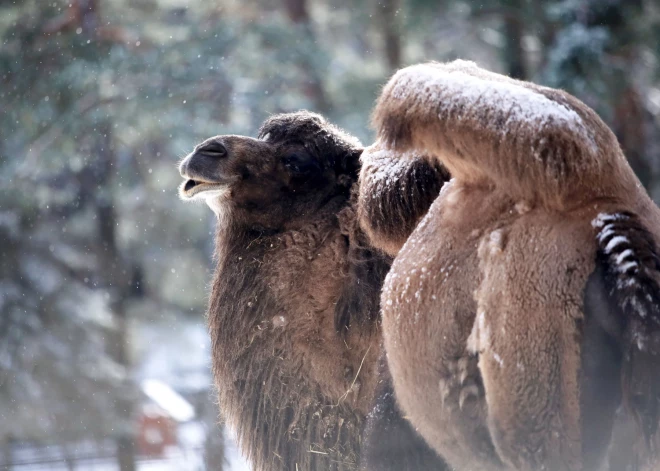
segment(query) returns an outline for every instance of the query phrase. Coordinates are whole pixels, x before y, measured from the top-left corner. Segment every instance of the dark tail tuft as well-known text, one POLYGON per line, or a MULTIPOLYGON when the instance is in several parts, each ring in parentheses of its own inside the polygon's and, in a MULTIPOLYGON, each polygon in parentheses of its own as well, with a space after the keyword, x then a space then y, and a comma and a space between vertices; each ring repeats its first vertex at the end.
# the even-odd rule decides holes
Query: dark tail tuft
POLYGON ((602 271, 608 295, 620 312, 619 325, 621 329, 624 364, 622 383, 625 403, 636 418, 648 442, 657 430, 660 416, 660 259, 653 236, 636 215, 629 212, 600 213, 591 223, 597 231, 596 237, 598 242, 597 263, 602 271))

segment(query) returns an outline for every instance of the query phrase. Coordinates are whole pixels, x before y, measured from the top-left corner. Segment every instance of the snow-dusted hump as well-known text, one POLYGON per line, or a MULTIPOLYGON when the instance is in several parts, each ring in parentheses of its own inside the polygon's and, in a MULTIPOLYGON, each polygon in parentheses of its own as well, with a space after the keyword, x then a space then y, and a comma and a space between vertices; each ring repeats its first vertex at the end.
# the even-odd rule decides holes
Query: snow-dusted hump
POLYGON ((607 194, 613 178, 628 170, 613 134, 591 109, 575 98, 564 92, 513 79, 481 69, 471 62, 456 61, 448 64, 432 63, 416 65, 398 71, 384 88, 375 108, 373 118, 380 142, 398 151, 413 151, 436 155, 457 180, 467 181, 490 180, 517 198, 540 201, 549 205, 561 205, 568 199, 574 200, 579 192, 607 194))
MULTIPOLYGON (((514 126, 527 125, 537 130, 549 125, 567 126, 589 145, 591 152, 597 151, 593 137, 579 115, 565 104, 554 101, 531 89, 523 87, 514 82, 485 80, 459 70, 441 74, 439 69, 422 64, 404 69, 397 74, 391 96, 400 100, 421 99, 437 105, 440 119, 445 115, 453 115, 457 117, 472 109, 483 109, 495 114, 486 124, 493 127, 493 131, 505 134, 514 126)), ((458 61, 454 64, 479 71, 474 62, 458 61)))

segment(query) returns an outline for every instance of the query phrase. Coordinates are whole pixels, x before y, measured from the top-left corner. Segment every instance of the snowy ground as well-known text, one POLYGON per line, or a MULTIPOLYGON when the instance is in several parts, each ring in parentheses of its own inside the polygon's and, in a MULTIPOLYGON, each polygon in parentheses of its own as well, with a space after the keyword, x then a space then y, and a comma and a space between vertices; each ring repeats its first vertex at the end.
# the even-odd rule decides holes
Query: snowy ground
MULTIPOLYGON (((175 448, 168 452, 166 459, 150 460, 139 460, 137 464, 137 471, 205 471, 201 446, 175 448)), ((24 452, 20 460, 31 464, 14 465, 11 471, 70 471, 63 461, 40 460, 38 456, 28 456, 24 452)), ((250 468, 239 452, 235 442, 230 433, 226 432, 226 450, 227 466, 221 471, 250 471, 250 468)), ((77 462, 73 469, 83 471, 117 471, 117 466, 114 458, 97 458, 77 462)))
POLYGON ((228 429, 225 429, 226 445, 226 456, 229 463, 228 467, 228 471, 249 471, 250 469, 247 463, 241 454, 237 447, 236 443, 231 434, 226 431, 228 429))

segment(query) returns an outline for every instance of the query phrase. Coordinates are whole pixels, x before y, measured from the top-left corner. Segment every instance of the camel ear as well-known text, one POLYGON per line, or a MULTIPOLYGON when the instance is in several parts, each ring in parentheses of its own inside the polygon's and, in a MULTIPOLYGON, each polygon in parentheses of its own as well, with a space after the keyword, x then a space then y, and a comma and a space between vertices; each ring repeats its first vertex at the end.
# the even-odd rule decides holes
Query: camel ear
POLYGON ((337 157, 335 164, 335 171, 338 176, 345 175, 349 176, 352 180, 356 181, 359 175, 361 166, 360 157, 364 149, 360 147, 361 148, 354 148, 350 149, 345 153, 337 157))

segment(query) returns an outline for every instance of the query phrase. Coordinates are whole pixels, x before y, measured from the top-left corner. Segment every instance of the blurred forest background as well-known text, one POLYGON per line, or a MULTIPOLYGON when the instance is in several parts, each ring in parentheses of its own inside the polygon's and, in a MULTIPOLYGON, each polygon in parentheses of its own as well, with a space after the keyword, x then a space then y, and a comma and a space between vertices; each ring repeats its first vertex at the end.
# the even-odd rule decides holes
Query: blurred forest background
POLYGON ((209 345, 204 322, 206 294, 211 275, 213 216, 206 207, 185 205, 177 199, 178 162, 197 142, 214 134, 252 134, 269 114, 306 108, 317 111, 369 143, 368 115, 380 87, 399 66, 428 60, 471 59, 487 68, 570 91, 595 108, 613 128, 638 175, 657 201, 660 196, 660 0, 273 0, 0 0, 0 468, 21 469, 238 469, 227 451, 233 446, 219 427, 209 371, 209 345))

